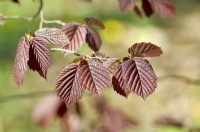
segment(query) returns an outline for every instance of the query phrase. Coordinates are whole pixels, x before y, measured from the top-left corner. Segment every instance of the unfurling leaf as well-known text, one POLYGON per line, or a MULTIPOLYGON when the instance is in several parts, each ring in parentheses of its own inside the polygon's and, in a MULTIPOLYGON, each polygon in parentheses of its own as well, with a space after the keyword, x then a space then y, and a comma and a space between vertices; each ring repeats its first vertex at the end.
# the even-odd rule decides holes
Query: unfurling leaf
POLYGON ((128 49, 129 55, 130 53, 132 57, 154 57, 158 56, 162 54, 162 52, 161 48, 151 43, 147 43, 143 42, 141 43, 137 43, 132 46, 128 49))
POLYGON ((135 8, 135 7, 137 0, 118 0, 119 2, 119 6, 122 12, 123 11, 130 11, 135 8))
POLYGON ((66 104, 75 103, 82 97, 82 94, 84 90, 81 86, 79 81, 79 77, 78 72, 79 66, 75 64, 71 64, 67 66, 61 71, 61 72, 58 76, 57 81, 56 88, 58 96, 66 102, 66 104))
POLYGON ((55 28, 42 28, 44 29, 40 29, 35 32, 35 36, 43 38, 47 43, 57 45, 59 47, 66 47, 70 42, 68 38, 65 34, 65 33, 60 30, 61 29, 55 28))
POLYGON ((154 11, 160 15, 162 17, 175 17, 176 13, 176 9, 175 7, 170 0, 148 0, 152 7, 154 11))
POLYGON ((37 37, 35 37, 29 41, 30 45, 29 58, 28 64, 30 69, 34 70, 32 71, 37 71, 42 77, 46 78, 47 73, 47 69, 50 67, 51 61, 51 57, 50 50, 48 46, 48 44, 43 38, 37 37))
POLYGON ((87 30, 86 41, 91 49, 95 51, 95 52, 99 50, 101 46, 102 42, 100 37, 98 33, 94 30, 88 27, 87 26, 87 30))
POLYGON ((22 37, 18 45, 17 51, 14 64, 14 78, 19 88, 20 86, 21 88, 21 84, 22 85, 25 74, 25 73, 27 70, 27 63, 29 59, 29 52, 30 44, 26 42, 26 38, 24 37, 22 37))
POLYGON ((95 59, 91 59, 89 62, 85 61, 81 61, 78 72, 79 76, 80 83, 83 88, 88 90, 94 93, 96 93, 100 95, 102 91, 110 85, 111 78, 110 77, 109 72, 100 62, 95 59))
POLYGON ((89 26, 96 26, 100 28, 101 29, 105 29, 105 27, 103 23, 99 20, 93 17, 89 17, 84 19, 85 23, 89 26))
POLYGON ((4 16, 0 13, 0 26, 4 25, 5 24, 5 20, 4 16))
MULTIPOLYGON (((69 23, 65 25, 62 29, 62 31, 66 34, 70 41, 70 44, 63 48, 67 48, 68 50, 75 51, 81 48, 86 38, 87 30, 86 31, 86 26, 76 23, 69 23)), ((66 55, 69 53, 64 54, 66 55)))
POLYGON ((134 60, 129 60, 123 63, 122 66, 122 73, 124 81, 124 82, 128 88, 129 89, 135 93, 140 96, 144 99, 152 93, 154 92, 157 86, 157 78, 151 66, 147 60, 141 59, 132 59, 134 60))
POLYGON ((154 12, 151 6, 151 5, 148 0, 142 0, 142 8, 146 16, 151 16, 154 12))
POLYGON ((117 69, 119 65, 120 60, 117 58, 107 58, 107 60, 103 62, 103 66, 105 66, 110 72, 110 73, 114 74, 117 69))
POLYGON ((114 90, 119 94, 125 97, 126 97, 131 93, 131 89, 128 88, 124 81, 122 71, 122 67, 121 66, 116 70, 115 74, 112 79, 112 82, 114 90))

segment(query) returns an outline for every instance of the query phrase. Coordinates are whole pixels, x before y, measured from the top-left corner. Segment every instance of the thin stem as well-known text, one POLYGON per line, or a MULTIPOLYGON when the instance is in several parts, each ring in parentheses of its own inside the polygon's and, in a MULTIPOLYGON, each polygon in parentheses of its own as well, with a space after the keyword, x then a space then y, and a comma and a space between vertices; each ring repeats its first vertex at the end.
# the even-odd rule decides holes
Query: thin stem
POLYGON ((84 56, 80 54, 73 51, 67 50, 68 49, 56 48, 51 48, 51 51, 61 51, 74 54, 74 55, 79 56, 84 56))

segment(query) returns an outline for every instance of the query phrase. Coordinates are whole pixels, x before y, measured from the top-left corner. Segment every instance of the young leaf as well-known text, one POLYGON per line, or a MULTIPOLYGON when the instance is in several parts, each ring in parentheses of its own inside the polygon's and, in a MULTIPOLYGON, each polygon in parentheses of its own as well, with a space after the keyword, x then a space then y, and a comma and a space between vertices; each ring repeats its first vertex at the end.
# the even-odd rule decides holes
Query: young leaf
POLYGON ((31 42, 29 42, 31 46, 30 45, 29 57, 30 57, 28 62, 29 68, 33 70, 33 71, 37 71, 42 77, 46 78, 47 73, 47 69, 50 67, 51 61, 51 57, 50 50, 48 46, 48 44, 43 38, 39 37, 34 37, 34 38, 29 41, 31 42))
POLYGON ((122 12, 123 11, 130 11, 135 8, 135 7, 137 0, 118 0, 119 2, 119 6, 122 12))
POLYGON ((75 64, 71 64, 67 66, 66 66, 61 72, 58 76, 57 81, 56 88, 58 96, 66 102, 66 104, 75 103, 82 97, 82 92, 83 94, 84 90, 80 85, 79 80, 79 76, 77 71, 78 71, 79 66, 75 64))
POLYGON ((18 45, 16 56, 14 64, 14 78, 19 88, 20 86, 21 88, 21 84, 22 85, 25 74, 25 73, 27 70, 27 63, 29 59, 29 49, 30 47, 29 43, 26 42, 26 38, 24 37, 22 37, 18 45))
POLYGON ((151 43, 147 43, 143 42, 141 43, 137 43, 132 46, 128 49, 129 55, 130 53, 132 57, 154 57, 158 56, 162 54, 162 52, 161 48, 151 43))
POLYGON ((175 17, 176 13, 176 9, 174 5, 172 4, 170 0, 148 0, 155 12, 157 13, 162 17, 175 17))
POLYGON ((42 28, 44 29, 40 29, 35 32, 35 36, 43 38, 47 43, 53 44, 58 46, 59 47, 66 47, 70 42, 68 38, 65 34, 65 33, 60 30, 61 29, 55 28, 42 28))
POLYGON ((105 66, 110 72, 110 73, 114 74, 117 69, 119 65, 119 59, 117 58, 108 58, 107 60, 103 62, 103 66, 105 66))
MULTIPOLYGON (((81 48, 86 38, 87 31, 85 26, 83 25, 82 25, 75 23, 69 23, 65 25, 62 29, 62 31, 66 34, 70 41, 70 44, 66 47, 68 50, 75 51, 81 48)), ((69 53, 64 54, 66 55, 69 53)))
POLYGON ((111 79, 109 75, 109 71, 101 64, 103 63, 101 63, 95 59, 91 59, 89 62, 85 61, 81 61, 80 65, 78 66, 80 67, 78 71, 80 83, 83 88, 88 90, 99 95, 100 95, 102 91, 110 85, 110 83, 111 79))
POLYGON ((100 49, 102 42, 100 37, 98 33, 94 30, 88 27, 87 26, 87 30, 86 41, 91 49, 95 51, 96 52, 100 49))
POLYGON ((140 96, 144 99, 152 93, 154 92, 157 86, 157 78, 151 66, 147 60, 141 59, 133 59, 135 60, 131 60, 125 61, 122 65, 122 71, 124 82, 127 86, 129 90, 131 90, 135 93, 140 96))
POLYGON ((151 5, 148 0, 142 0, 142 7, 146 16, 149 16, 147 17, 151 16, 154 12, 151 6, 151 5))
POLYGON ((84 20, 87 25, 92 26, 96 26, 100 28, 101 29, 105 29, 105 27, 103 23, 99 20, 93 17, 87 17, 89 18, 85 18, 84 20))
POLYGON ((115 73, 115 74, 112 79, 112 82, 114 90, 119 94, 125 97, 126 97, 130 94, 132 90, 130 88, 129 90, 125 82, 124 81, 122 71, 122 67, 121 66, 119 67, 118 68, 115 73))
POLYGON ((4 16, 0 13, 0 26, 4 25, 5 21, 5 20, 4 16))

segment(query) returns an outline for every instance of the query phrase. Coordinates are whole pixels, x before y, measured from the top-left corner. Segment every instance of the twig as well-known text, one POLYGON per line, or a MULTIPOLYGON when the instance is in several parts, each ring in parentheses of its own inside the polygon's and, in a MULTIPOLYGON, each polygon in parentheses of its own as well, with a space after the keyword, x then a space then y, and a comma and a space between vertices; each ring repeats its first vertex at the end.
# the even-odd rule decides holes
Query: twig
POLYGON ((87 55, 83 55, 73 51, 65 49, 59 48, 51 48, 51 51, 61 51, 71 53, 77 56, 84 56, 91 59, 93 58, 94 59, 107 60, 111 59, 109 58, 95 57, 94 57, 87 55))
POLYGON ((200 84, 200 80, 196 80, 189 78, 185 76, 179 75, 175 75, 171 74, 173 75, 169 75, 163 76, 158 78, 159 81, 164 81, 164 80, 172 78, 182 80, 186 83, 191 84, 200 84))
POLYGON ((22 94, 18 95, 20 94, 16 95, 10 95, 8 96, 0 97, 0 103, 12 101, 21 100, 21 99, 34 98, 44 96, 50 94, 52 94, 56 91, 39 91, 35 92, 22 94))

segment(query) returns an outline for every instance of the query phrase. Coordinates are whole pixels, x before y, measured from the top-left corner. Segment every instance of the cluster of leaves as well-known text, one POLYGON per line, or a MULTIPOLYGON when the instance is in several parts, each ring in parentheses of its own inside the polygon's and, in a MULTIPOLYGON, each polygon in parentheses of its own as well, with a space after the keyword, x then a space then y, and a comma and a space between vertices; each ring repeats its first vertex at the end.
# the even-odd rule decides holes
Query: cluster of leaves
MULTIPOLYGON (((146 16, 151 16, 154 12, 158 13, 161 17, 175 17, 176 13, 176 11, 175 7, 171 2, 170 0, 141 0, 142 2, 142 9, 144 12, 146 16)), ((138 0, 118 0, 120 9, 122 10, 120 11, 134 11, 137 15, 142 16, 142 12, 141 11, 138 7, 137 4, 136 4, 138 0)))
MULTIPOLYGON (((38 72, 42 77, 46 78, 47 74, 47 71, 51 64, 51 55, 49 45, 52 44, 62 49, 66 49, 71 52, 80 49, 85 41, 87 42, 89 46, 95 52, 90 56, 80 56, 71 63, 64 68, 58 76, 56 88, 58 95, 62 99, 68 104, 77 102, 82 96, 84 90, 88 90, 99 95, 100 95, 103 90, 110 86, 112 82, 115 91, 126 98, 131 92, 135 93, 145 99, 149 95, 155 90, 157 78, 151 66, 148 61, 141 57, 153 57, 158 56, 162 54, 162 50, 154 44, 148 43, 138 43, 134 45, 128 49, 129 56, 122 59, 112 58, 106 56, 98 51, 101 45, 101 39, 99 35, 92 27, 95 26, 99 27, 101 30, 105 28, 103 24, 98 20, 94 18, 86 18, 83 22, 79 23, 76 22, 68 23, 61 29, 55 28, 46 28, 40 29, 33 34, 29 33, 22 37, 18 45, 18 47, 14 65, 14 78, 18 86, 21 87, 28 66, 32 70, 38 72)), ((66 56, 69 52, 64 52, 66 56)))
POLYGON ((153 92, 157 86, 157 78, 150 64, 147 60, 140 58, 143 57, 153 57, 158 56, 162 54, 162 50, 154 44, 148 43, 138 43, 129 48, 128 52, 130 53, 129 57, 124 57, 121 61, 120 59, 107 57, 101 53, 98 52, 93 54, 91 58, 83 57, 79 57, 79 62, 69 64, 64 68, 58 76, 57 83, 56 87, 58 95, 62 99, 68 104, 77 102, 81 97, 84 91, 84 90, 88 90, 93 93, 100 95, 103 90, 110 86, 112 81, 114 90, 119 94, 127 98, 131 92, 135 93, 145 99, 148 96, 153 92))
POLYGON ((94 18, 87 18, 81 23, 67 23, 62 29, 54 28, 45 28, 37 30, 34 34, 30 33, 29 33, 22 37, 18 45, 18 47, 14 65, 14 78, 18 86, 21 87, 28 66, 31 70, 38 72, 42 77, 46 78, 48 68, 50 67, 51 61, 51 55, 49 45, 52 44, 58 47, 67 49, 71 51, 74 51, 80 49, 83 44, 85 40, 94 51, 98 50, 100 48, 101 44, 101 40, 98 33, 94 30, 91 26, 95 25, 100 27, 102 29, 104 28, 103 24, 98 20, 94 18))

